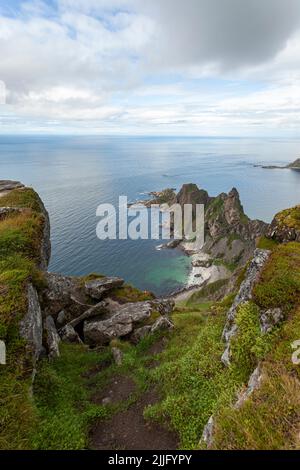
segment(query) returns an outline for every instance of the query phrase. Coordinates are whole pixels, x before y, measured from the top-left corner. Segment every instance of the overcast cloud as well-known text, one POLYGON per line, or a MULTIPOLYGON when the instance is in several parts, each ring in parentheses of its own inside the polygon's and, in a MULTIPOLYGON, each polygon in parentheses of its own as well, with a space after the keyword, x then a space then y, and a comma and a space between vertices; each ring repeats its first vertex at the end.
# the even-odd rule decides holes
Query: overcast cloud
POLYGON ((300 0, 134 0, 65 0, 33 1, 2 0, 0 6, 0 78, 6 85, 7 104, 0 106, 0 132, 31 132, 42 130, 46 132, 101 132, 211 134, 294 134, 299 126, 298 110, 300 105, 300 0))

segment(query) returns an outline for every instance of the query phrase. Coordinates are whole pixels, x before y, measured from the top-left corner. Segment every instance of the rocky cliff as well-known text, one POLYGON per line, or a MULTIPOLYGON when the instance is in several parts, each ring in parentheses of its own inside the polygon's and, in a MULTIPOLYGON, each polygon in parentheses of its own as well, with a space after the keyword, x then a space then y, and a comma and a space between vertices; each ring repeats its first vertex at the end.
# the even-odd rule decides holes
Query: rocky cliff
POLYGON ((126 284, 123 279, 94 274, 83 277, 72 277, 46 272, 50 254, 49 217, 37 194, 19 182, 0 182, 0 339, 6 342, 8 363, 1 367, 0 384, 0 448, 12 449, 155 448, 161 445, 163 449, 210 447, 214 449, 299 448, 298 432, 300 420, 299 405, 300 382, 299 369, 291 360, 291 344, 300 339, 300 264, 299 233, 300 205, 276 215, 270 227, 259 221, 251 221, 245 214, 236 189, 213 198, 195 185, 186 185, 171 199, 183 205, 201 203, 205 204, 206 224, 205 263, 234 261, 235 271, 218 301, 211 301, 213 289, 220 286, 209 285, 193 298, 175 305, 173 299, 157 299, 150 293, 140 291, 126 284))

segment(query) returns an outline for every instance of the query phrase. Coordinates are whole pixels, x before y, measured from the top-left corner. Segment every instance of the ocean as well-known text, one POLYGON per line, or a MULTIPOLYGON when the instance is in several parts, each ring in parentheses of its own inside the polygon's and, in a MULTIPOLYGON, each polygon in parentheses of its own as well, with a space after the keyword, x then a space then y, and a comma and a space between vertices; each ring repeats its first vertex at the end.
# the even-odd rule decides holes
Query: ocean
POLYGON ((97 218, 96 211, 99 204, 105 203, 116 204, 120 195, 127 196, 129 201, 140 199, 148 192, 170 187, 180 189, 183 183, 195 183, 213 195, 229 191, 233 186, 238 189, 247 216, 270 222, 275 213, 300 202, 300 172, 288 170, 267 170, 252 166, 259 163, 284 165, 296 159, 300 152, 300 139, 250 138, 127 137, 73 136, 0 136, 0 179, 15 179, 31 186, 40 194, 50 215, 51 223, 52 256, 49 270, 69 275, 82 275, 92 272, 121 276, 128 282, 144 290, 150 290, 159 295, 164 295, 185 286, 190 272, 190 259, 178 250, 155 250, 161 242, 156 240, 118 240, 100 241, 96 235, 97 218))

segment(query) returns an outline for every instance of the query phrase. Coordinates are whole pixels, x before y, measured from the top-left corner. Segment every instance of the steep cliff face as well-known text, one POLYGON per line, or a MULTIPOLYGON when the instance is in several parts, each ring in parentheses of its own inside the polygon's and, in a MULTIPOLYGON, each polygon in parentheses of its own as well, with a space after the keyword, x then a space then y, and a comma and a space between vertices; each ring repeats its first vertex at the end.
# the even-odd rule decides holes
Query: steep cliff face
POLYGON ((26 447, 28 436, 34 417, 34 411, 30 397, 32 379, 35 375, 37 363, 42 351, 42 341, 43 327, 42 314, 38 296, 38 291, 43 281, 40 269, 46 269, 50 255, 50 231, 48 215, 39 197, 32 189, 24 187, 21 183, 5 181, 0 183, 0 243, 0 282, 1 288, 0 311, 0 339, 5 342, 7 363, 1 370, 0 381, 0 402, 5 404, 0 410, 0 447, 6 449, 26 447))
MULTIPOLYGON (((266 233, 269 225, 262 221, 249 219, 245 213, 237 189, 233 188, 228 194, 222 193, 215 197, 210 197, 208 193, 204 190, 200 190, 195 184, 185 184, 176 197, 175 202, 181 205, 184 210, 184 204, 192 204, 194 216, 196 212, 196 204, 203 204, 205 208, 205 243, 202 249, 203 252, 211 256, 212 260, 217 260, 221 263, 228 264, 234 267, 243 266, 252 255, 255 249, 257 240, 266 233)), ((193 243, 186 247, 189 252, 193 253, 193 243)))

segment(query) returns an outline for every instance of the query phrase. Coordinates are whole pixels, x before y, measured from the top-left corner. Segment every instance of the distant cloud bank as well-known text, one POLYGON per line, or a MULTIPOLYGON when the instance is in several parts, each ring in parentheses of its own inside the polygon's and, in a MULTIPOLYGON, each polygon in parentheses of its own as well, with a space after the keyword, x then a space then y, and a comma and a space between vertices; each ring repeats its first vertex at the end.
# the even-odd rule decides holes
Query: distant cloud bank
POLYGON ((2 0, 0 6, 0 132, 57 132, 161 134, 232 135, 295 135, 299 127, 300 87, 300 0, 292 0, 150 0, 2 0))

